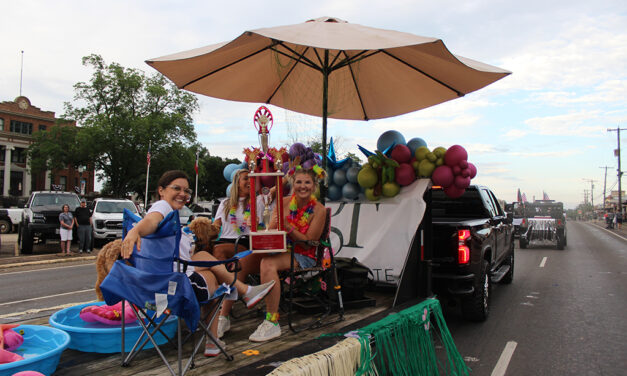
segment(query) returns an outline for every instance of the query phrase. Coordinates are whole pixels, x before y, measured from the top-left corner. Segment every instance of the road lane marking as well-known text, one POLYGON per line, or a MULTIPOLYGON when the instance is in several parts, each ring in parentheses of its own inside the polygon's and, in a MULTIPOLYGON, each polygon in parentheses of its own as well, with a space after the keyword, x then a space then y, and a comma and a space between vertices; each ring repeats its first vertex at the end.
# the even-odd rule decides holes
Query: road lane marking
POLYGON ((539 266, 539 267, 543 268, 544 267, 548 257, 543 257, 543 258, 539 266))
POLYGON ((58 263, 71 262, 79 261, 84 260, 95 260, 97 256, 83 256, 83 257, 58 259, 44 260, 28 262, 21 262, 12 264, 8 264, 0 265, 0 269, 4 269, 18 267, 36 265, 41 265, 58 263))
POLYGON ((90 264, 82 264, 66 266, 55 267, 51 268, 39 269, 27 270, 16 272, 14 272, 0 273, 0 277, 7 275, 16 274, 22 274, 30 272, 40 272, 43 270, 47 271, 50 270, 55 270, 68 268, 72 268, 88 266, 92 266, 94 264, 88 263, 90 264))
POLYGON ((27 311, 11 313, 10 314, 0 315, 0 319, 4 319, 19 316, 31 314, 35 314, 40 312, 52 310, 59 310, 83 304, 92 303, 96 303, 96 300, 89 301, 80 303, 69 303, 61 305, 50 307, 34 309, 27 310, 27 311))
POLYGON ((491 376, 501 376, 505 375, 509 363, 517 345, 517 342, 513 341, 508 341, 496 365, 491 374, 491 376))
POLYGON ((86 290, 81 290, 70 292, 52 295, 47 295, 47 296, 28 299, 22 300, 3 303, 0 304, 0 306, 10 305, 12 304, 29 302, 38 300, 45 299, 62 296, 74 294, 86 292, 92 292, 96 289, 84 289, 86 290))

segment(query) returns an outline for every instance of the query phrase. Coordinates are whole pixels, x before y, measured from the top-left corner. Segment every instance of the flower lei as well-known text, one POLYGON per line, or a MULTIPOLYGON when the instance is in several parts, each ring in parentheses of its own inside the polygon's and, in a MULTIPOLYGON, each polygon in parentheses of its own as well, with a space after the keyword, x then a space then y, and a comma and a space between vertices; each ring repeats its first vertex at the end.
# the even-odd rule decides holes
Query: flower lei
POLYGON ((231 225, 238 235, 239 235, 246 230, 248 221, 249 221, 251 213, 250 212, 250 204, 249 204, 245 207, 243 215, 243 220, 242 224, 238 226, 237 223, 236 212, 236 208, 231 207, 229 211, 229 216, 231 225))
POLYGON ((296 200, 296 196, 292 195, 291 199, 288 206, 289 211, 288 222, 302 233, 306 233, 309 227, 309 216, 314 213, 314 208, 317 202, 316 198, 312 195, 309 202, 303 207, 299 209, 296 200))

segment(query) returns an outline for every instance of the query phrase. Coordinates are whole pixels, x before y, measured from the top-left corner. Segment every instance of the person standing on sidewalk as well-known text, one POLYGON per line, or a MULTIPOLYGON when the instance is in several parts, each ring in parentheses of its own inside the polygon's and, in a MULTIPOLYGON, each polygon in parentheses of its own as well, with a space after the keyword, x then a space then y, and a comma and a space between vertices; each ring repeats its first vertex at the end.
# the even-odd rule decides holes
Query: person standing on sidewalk
POLYGON ((79 240, 79 253, 83 253, 84 251, 87 253, 91 253, 91 235, 92 231, 91 226, 91 214, 90 210, 86 206, 86 201, 83 197, 80 203, 80 207, 76 208, 74 213, 74 217, 75 223, 77 227, 77 232, 79 240))
POLYGON ((60 226, 60 232, 61 256, 70 256, 71 252, 70 248, 72 239, 72 229, 74 225, 74 218, 71 212, 70 213, 69 205, 63 204, 62 211, 59 215, 60 226))

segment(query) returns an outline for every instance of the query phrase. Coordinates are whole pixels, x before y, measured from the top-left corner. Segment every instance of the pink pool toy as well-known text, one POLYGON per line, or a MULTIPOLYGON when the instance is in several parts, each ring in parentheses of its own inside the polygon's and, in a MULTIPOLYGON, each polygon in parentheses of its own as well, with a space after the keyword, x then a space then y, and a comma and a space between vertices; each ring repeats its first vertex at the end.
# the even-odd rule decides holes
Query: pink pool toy
MULTIPOLYGON (((104 305, 96 305, 88 306, 82 309, 79 315, 81 319, 87 322, 98 322, 109 325, 121 325, 122 314, 121 310, 122 306, 121 307, 122 301, 112 306, 104 305)), ((137 318, 135 314, 132 310, 129 303, 125 301, 125 323, 133 323, 137 318)))

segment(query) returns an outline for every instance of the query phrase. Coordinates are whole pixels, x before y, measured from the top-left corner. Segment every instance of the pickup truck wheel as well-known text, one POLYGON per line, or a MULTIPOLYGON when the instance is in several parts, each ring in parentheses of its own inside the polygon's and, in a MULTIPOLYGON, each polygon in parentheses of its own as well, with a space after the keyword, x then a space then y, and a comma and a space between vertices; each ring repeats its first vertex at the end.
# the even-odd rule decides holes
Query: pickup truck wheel
POLYGON ((511 284, 513 281, 514 272, 515 258, 514 248, 512 243, 511 251, 509 256, 508 256, 506 261, 504 263, 505 265, 509 265, 510 267, 509 271, 504 275, 500 282, 504 284, 511 284))
POLYGON ((4 220, 0 220, 0 233, 5 234, 11 232, 12 227, 12 223, 8 221, 3 219, 4 220))
POLYGON ((28 231, 28 227, 27 225, 23 225, 21 226, 20 243, 20 249, 21 253, 26 254, 32 254, 33 248, 33 241, 32 234, 28 231))
POLYGON ((527 248, 528 243, 525 239, 521 238, 519 240, 519 245, 521 249, 523 249, 527 248))
POLYGON ((467 320, 481 322, 487 319, 489 313, 491 286, 490 278, 488 273, 489 267, 489 262, 483 259, 480 274, 475 285, 475 290, 471 296, 463 299, 462 304, 462 314, 467 320))
POLYGON ((564 249, 565 241, 562 237, 558 236, 557 239, 556 247, 558 250, 562 250, 564 249))

